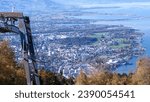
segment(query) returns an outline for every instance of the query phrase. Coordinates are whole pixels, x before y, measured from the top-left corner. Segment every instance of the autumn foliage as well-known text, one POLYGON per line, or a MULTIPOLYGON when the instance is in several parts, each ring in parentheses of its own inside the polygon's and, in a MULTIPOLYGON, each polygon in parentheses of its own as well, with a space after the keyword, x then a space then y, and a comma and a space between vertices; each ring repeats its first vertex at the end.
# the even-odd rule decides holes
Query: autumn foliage
POLYGON ((12 49, 8 46, 8 42, 6 41, 2 41, 4 42, 0 42, 0 84, 5 84, 9 85, 18 84, 26 84, 25 75, 24 69, 20 67, 19 66, 15 61, 14 53, 13 53, 12 49))
POLYGON ((89 75, 86 75, 83 71, 82 73, 82 70, 76 79, 76 84, 81 85, 150 85, 150 58, 148 57, 143 57, 145 58, 141 58, 137 63, 137 67, 135 72, 134 73, 124 74, 114 73, 104 70, 105 71, 101 71, 103 70, 95 72, 89 75))
POLYGON ((137 63, 138 68, 137 69, 135 73, 132 78, 133 84, 142 85, 143 84, 150 85, 150 58, 148 57, 144 57, 146 58, 141 58, 137 63))
MULTIPOLYGON (((20 66, 22 66, 22 65, 17 63, 15 60, 15 58, 14 54, 7 41, 4 41, 0 42, 0 84, 3 85, 24 85, 26 84, 26 80, 24 68, 20 66)), ((59 85, 74 84, 73 79, 71 78, 67 79, 61 75, 60 74, 56 74, 48 71, 42 70, 39 71, 39 72, 41 84, 46 85, 59 85)))
MULTIPOLYGON (((135 72, 133 73, 125 74, 113 73, 106 70, 102 70, 96 71, 92 73, 89 75, 87 75, 81 70, 79 75, 78 75, 76 79, 70 78, 66 78, 64 77, 60 74, 53 73, 49 71, 44 70, 44 69, 39 71, 40 80, 42 85, 70 85, 74 84, 81 85, 150 85, 150 58, 148 57, 142 57, 137 63, 137 67, 135 72)), ((1 42, 0 43, 0 84, 3 85, 24 85, 26 84, 26 80, 24 68, 19 64, 15 61, 15 57, 14 54, 7 41, 3 41, 1 42)))

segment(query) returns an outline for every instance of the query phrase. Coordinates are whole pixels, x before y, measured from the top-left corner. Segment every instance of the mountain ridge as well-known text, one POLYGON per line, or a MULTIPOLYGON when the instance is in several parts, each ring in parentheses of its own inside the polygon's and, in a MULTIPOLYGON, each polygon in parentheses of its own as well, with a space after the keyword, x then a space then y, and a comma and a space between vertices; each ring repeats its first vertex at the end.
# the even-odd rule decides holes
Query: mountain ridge
POLYGON ((3 11, 11 11, 12 7, 15 7, 15 11, 27 12, 32 11, 47 11, 51 9, 56 9, 64 6, 61 5, 61 4, 53 2, 54 1, 49 0, 45 1, 41 0, 21 0, 23 1, 17 0, 12 0, 14 1, 10 0, 1 0, 0 3, 0 9, 1 13, 3 11))

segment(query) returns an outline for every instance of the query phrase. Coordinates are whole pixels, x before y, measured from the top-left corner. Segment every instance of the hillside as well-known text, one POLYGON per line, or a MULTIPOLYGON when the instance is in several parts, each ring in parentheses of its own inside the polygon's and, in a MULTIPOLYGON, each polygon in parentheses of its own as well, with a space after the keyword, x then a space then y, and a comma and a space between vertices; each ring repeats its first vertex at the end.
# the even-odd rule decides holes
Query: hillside
POLYGON ((15 84, 26 84, 25 78, 25 74, 23 68, 19 67, 19 65, 15 62, 14 55, 14 54, 11 49, 8 45, 8 42, 4 41, 5 42, 0 42, 0 84, 9 84, 7 85, 12 84, 10 85, 15 84))
MULTIPOLYGON (((141 58, 137 63, 137 69, 135 73, 125 74, 114 73, 106 71, 100 71, 94 72, 88 76, 86 75, 81 71, 77 78, 76 77, 75 82, 73 78, 66 78, 64 77, 60 74, 53 73, 49 71, 43 70, 45 69, 41 70, 40 69, 39 76, 40 74, 41 84, 46 85, 71 85, 76 83, 77 84, 82 85, 86 84, 84 85, 150 85, 150 58, 148 57, 143 57, 145 58, 141 58)), ((25 73, 23 67, 22 68, 20 63, 19 65, 15 60, 14 54, 11 48, 9 47, 8 42, 4 41, 2 42, 0 42, 0 84, 3 85, 17 85, 26 84, 25 73)))
POLYGON ((76 80, 76 84, 79 85, 150 85, 150 58, 148 57, 144 57, 140 59, 137 63, 137 67, 135 72, 134 73, 124 74, 114 73, 102 70, 97 72, 91 73, 93 74, 86 76, 88 75, 86 75, 81 71, 79 75, 76 80))
MULTIPOLYGON (((14 54, 12 50, 9 46, 7 41, 2 41, 4 42, 0 42, 0 85, 23 85, 21 84, 25 85, 26 84, 26 80, 25 73, 23 66, 21 63, 17 63, 15 60, 15 58, 14 54)), ((48 71, 42 70, 39 71, 39 72, 41 84, 44 85, 59 85, 74 84, 73 79, 69 78, 70 79, 66 79, 66 78, 59 74, 53 73, 48 71)))

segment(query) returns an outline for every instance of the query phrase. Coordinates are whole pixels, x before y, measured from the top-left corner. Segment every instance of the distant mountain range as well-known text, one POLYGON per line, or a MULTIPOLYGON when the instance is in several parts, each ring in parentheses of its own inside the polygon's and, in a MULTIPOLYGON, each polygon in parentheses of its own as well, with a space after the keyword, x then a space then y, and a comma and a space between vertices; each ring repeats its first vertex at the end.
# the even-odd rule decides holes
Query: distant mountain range
POLYGON ((73 5, 74 7, 79 5, 86 4, 90 4, 95 3, 93 4, 108 3, 119 3, 128 2, 126 3, 135 2, 150 2, 149 0, 0 0, 0 11, 11 11, 13 6, 14 8, 15 6, 15 11, 28 12, 28 13, 31 12, 42 12, 47 11, 45 12, 49 11, 54 12, 54 10, 70 9, 72 6, 73 5))
POLYGON ((63 5, 58 3, 53 2, 55 1, 47 0, 0 0, 0 11, 11 11, 13 6, 14 8, 15 6, 15 11, 29 12, 30 11, 47 11, 53 9, 61 9, 59 8, 63 7, 63 5))

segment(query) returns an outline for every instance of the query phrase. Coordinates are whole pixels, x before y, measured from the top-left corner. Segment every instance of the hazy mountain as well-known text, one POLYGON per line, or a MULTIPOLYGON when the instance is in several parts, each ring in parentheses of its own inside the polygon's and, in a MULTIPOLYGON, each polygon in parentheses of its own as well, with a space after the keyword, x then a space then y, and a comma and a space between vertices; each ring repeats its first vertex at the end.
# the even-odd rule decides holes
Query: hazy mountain
POLYGON ((14 6, 16 11, 28 12, 31 11, 43 11, 41 12, 47 11, 61 9, 67 8, 67 10, 70 6, 68 5, 79 6, 77 5, 88 4, 92 4, 109 3, 121 3, 128 2, 126 3, 135 2, 149 2, 149 0, 0 0, 0 11, 11 11, 12 7, 14 6))
POLYGON ((11 11, 12 7, 15 7, 15 11, 21 11, 25 12, 34 11, 47 11, 51 9, 55 9, 63 7, 61 4, 57 3, 53 2, 55 1, 47 0, 0 0, 0 11, 11 11))

